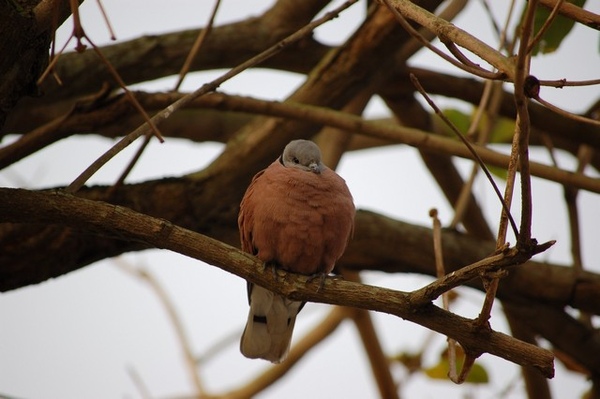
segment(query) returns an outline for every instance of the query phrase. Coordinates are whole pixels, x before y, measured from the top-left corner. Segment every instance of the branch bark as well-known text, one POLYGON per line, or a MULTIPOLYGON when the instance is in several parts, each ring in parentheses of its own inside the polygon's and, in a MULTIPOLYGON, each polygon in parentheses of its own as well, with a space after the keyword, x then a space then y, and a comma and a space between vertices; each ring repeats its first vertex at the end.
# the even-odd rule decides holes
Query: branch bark
POLYGON ((36 192, 19 189, 0 189, 0 214, 7 215, 7 210, 11 208, 12 222, 29 223, 59 223, 77 229, 92 229, 103 234, 118 236, 142 243, 146 246, 167 249, 186 255, 213 265, 292 299, 355 307, 391 314, 416 323, 455 339, 470 353, 476 356, 489 353, 521 365, 534 368, 550 379, 554 374, 553 356, 550 352, 493 330, 475 328, 471 320, 445 311, 430 303, 416 308, 411 304, 411 294, 367 285, 334 279, 326 281, 324 288, 317 291, 319 282, 307 282, 307 277, 283 273, 279 277, 274 275, 256 258, 226 244, 175 225, 168 221, 144 215, 123 207, 77 197, 59 192, 36 192), (35 212, 31 212, 30 206, 37 203, 35 212))

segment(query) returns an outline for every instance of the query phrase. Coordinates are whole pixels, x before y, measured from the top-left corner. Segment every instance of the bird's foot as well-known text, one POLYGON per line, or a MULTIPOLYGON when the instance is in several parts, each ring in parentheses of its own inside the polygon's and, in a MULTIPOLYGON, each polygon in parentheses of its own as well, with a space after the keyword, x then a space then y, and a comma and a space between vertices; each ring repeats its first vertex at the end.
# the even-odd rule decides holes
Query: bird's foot
POLYGON ((307 283, 309 283, 318 278, 320 279, 319 284, 317 288, 317 292, 319 292, 324 286, 325 281, 328 276, 328 274, 324 273, 316 273, 307 277, 307 283))
POLYGON ((278 267, 277 263, 273 262, 265 262, 263 271, 264 270, 268 268, 271 270, 272 275, 275 280, 276 281, 280 280, 277 272, 278 267))

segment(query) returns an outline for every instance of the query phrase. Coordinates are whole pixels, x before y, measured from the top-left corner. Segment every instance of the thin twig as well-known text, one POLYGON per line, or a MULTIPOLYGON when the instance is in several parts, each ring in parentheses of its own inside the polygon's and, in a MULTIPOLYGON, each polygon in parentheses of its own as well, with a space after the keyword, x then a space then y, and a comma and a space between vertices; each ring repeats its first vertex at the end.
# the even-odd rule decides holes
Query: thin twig
POLYGON ((143 118, 150 128, 150 132, 148 134, 152 133, 158 138, 161 143, 165 141, 158 128, 128 88, 126 84, 112 64, 106 58, 97 46, 92 42, 88 36, 84 36, 90 44, 95 52, 105 65, 119 86, 124 92, 127 97, 143 118))
MULTIPOLYGON (((479 168, 477 164, 473 164, 471 170, 468 180, 463 185, 457 200, 454 205, 455 212, 449 227, 454 229, 462 220, 470 202, 473 184, 479 168)), ((494 85, 494 81, 488 80, 484 83, 484 90, 475 114, 465 135, 467 137, 471 137, 478 131, 478 127, 483 116, 488 106, 494 85)), ((488 140, 489 132, 491 129, 491 124, 487 124, 487 128, 478 134, 477 139, 477 144, 485 145, 488 140)))
POLYGON ((147 135, 144 136, 144 140, 128 164, 117 180, 113 185, 107 192, 107 196, 110 197, 116 188, 122 186, 125 180, 129 174, 133 169, 133 168, 138 161, 150 142, 151 136, 147 135))
POLYGON ((564 2, 564 0, 558 0, 554 6, 550 14, 542 26, 539 30, 534 38, 529 42, 527 49, 527 53, 532 53, 533 49, 541 40, 543 36, 554 20, 558 15, 558 11, 564 2))
POLYGON ((73 27, 72 36, 77 39, 77 44, 75 48, 77 52, 81 52, 85 50, 86 46, 80 41, 85 35, 83 27, 81 21, 79 11, 79 5, 77 0, 69 0, 72 15, 73 19, 73 27))
POLYGON ((62 115, 42 125, 37 127, 26 134, 21 135, 17 141, 6 145, 0 148, 0 170, 30 155, 41 148, 68 136, 67 132, 61 131, 58 129, 73 113, 76 107, 72 107, 62 115))
MULTIPOLYGON (((579 210, 577 200, 579 190, 571 186, 563 185, 563 195, 566 203, 569 225, 571 246, 572 266, 576 276, 580 276, 584 272, 583 259, 581 247, 580 224, 579 210)), ((586 145, 580 145, 577 156, 578 164, 575 173, 582 174, 584 170, 590 162, 593 155, 593 149, 586 145)), ((541 135, 543 142, 548 150, 551 160, 556 167, 559 167, 558 162, 554 154, 554 149, 551 139, 546 135, 541 135)), ((584 312, 580 312, 580 320, 591 327, 591 314, 584 312)))
MULTIPOLYGON (((570 220, 571 231, 573 231, 571 243, 571 250, 575 269, 578 274, 583 273, 583 258, 581 248, 581 241, 579 231, 580 224, 579 220, 577 203, 576 199, 579 192, 576 188, 565 186, 565 197, 567 197, 567 203, 570 204, 569 216, 570 220)), ((578 156, 578 165, 575 173, 582 174, 584 170, 590 162, 594 152, 588 145, 583 145, 579 147, 578 156)))
MULTIPOLYGON (((442 278, 446 274, 444 265, 443 256, 442 242, 441 235, 441 223, 438 217, 438 213, 437 209, 433 208, 429 212, 429 216, 431 217, 432 221, 433 245, 434 251, 437 279, 442 278)), ((443 309, 449 310, 448 290, 442 294, 442 299, 443 309)))
POLYGON ((485 271, 498 269, 500 264, 504 265, 506 259, 514 256, 514 250, 506 248, 504 251, 490 256, 474 263, 463 267, 455 272, 450 273, 419 289, 411 292, 411 303, 418 307, 433 301, 445 292, 464 284, 469 281, 475 279, 485 271))
POLYGON ((116 36, 112 27, 110 21, 106 12, 102 4, 101 0, 97 0, 97 4, 105 22, 110 35, 110 39, 112 40, 116 40, 116 36))
POLYGON ((452 381, 458 384, 461 384, 466 381, 466 379, 469 373, 472 368, 477 357, 478 356, 474 355, 468 354, 465 350, 465 359, 464 359, 460 375, 457 377, 456 381, 452 381))
POLYGON ((247 384, 232 391, 216 396, 217 398, 238 399, 253 397, 258 394, 287 374, 306 354, 334 332, 344 320, 351 316, 354 309, 335 306, 329 313, 321 323, 298 341, 291 349, 285 362, 278 365, 269 367, 267 370, 247 384))
MULTIPOLYGON (((500 38, 501 34, 501 30, 498 23, 494 17, 493 13, 490 7, 488 0, 482 0, 481 3, 487 16, 489 19, 493 29, 494 33, 500 38)), ((504 48, 504 40, 498 40, 501 44, 500 48, 504 48)))
MULTIPOLYGON (((600 30, 600 15, 584 9, 570 2, 564 2, 560 8, 559 12, 564 16, 574 21, 584 24, 593 29, 600 30)), ((544 6, 548 8, 554 8, 556 2, 561 0, 540 0, 539 3, 544 6)))
MULTIPOLYGON (((358 331, 366 354, 367 354, 373 375, 376 381, 379 391, 380 397, 385 398, 394 399, 399 398, 398 393, 389 365, 388 359, 376 331, 375 326, 369 312, 363 309, 353 309, 350 315, 358 331)), ((348 281, 362 283, 359 273, 354 271, 342 270, 342 276, 348 281)))
POLYGON ((541 104, 555 112, 568 118, 576 121, 585 123, 590 124, 596 126, 600 126, 600 120, 593 119, 583 116, 572 113, 569 112, 556 106, 541 98, 539 94, 532 97, 541 104))
POLYGON ((191 348, 191 344, 184 329, 183 324, 176 310, 174 305, 166 291, 156 278, 147 270, 134 268, 123 262, 117 264, 122 270, 145 281, 151 288, 163 306, 178 338, 178 341, 181 346, 184 355, 186 367, 192 383, 195 388, 197 395, 201 396, 205 393, 197 368, 196 362, 191 348))
MULTIPOLYGON (((512 194, 514 187, 514 180, 516 176, 517 165, 515 148, 514 145, 511 149, 511 155, 507 170, 507 175, 503 202, 508 209, 510 209, 512 204, 512 194)), ((507 40, 508 31, 515 9, 515 0, 510 1, 509 8, 500 37, 500 46, 505 49, 507 53, 512 54, 516 41, 516 35, 509 43, 507 40)), ((508 214, 503 208, 500 217, 496 240, 496 250, 500 249, 506 242, 506 237, 508 226, 508 214)))
POLYGON ((49 64, 40 76, 36 82, 39 87, 51 72, 52 72, 60 57, 70 42, 74 37, 72 33, 63 46, 57 54, 55 54, 54 49, 54 44, 53 49, 49 64))
MULTIPOLYGON (((441 232, 441 223, 438 217, 438 210, 434 208, 430 210, 429 215, 432 220, 433 243, 437 278, 440 279, 446 274, 444 265, 443 256, 441 232)), ((447 336, 448 349, 447 347, 449 369, 448 376, 452 382, 457 382, 458 379, 457 370, 456 347, 457 341, 447 336)), ((442 295, 442 309, 449 311, 449 291, 445 291, 442 295)))
POLYGON ((475 322, 475 327, 480 328, 489 329, 489 323, 488 321, 491 315, 491 312, 495 298, 500 278, 507 274, 504 270, 492 273, 487 273, 482 276, 483 283, 486 293, 480 314, 478 316, 475 322))
POLYGON ((221 0, 216 0, 208 22, 205 27, 205 28, 200 31, 179 73, 178 80, 173 90, 178 91, 182 83, 190 68, 193 61, 197 55, 209 33, 211 32, 214 22, 215 17, 221 2, 221 0))
POLYGON ((133 366, 127 366, 127 373, 130 377, 137 389, 142 399, 151 399, 152 397, 150 391, 145 383, 137 371, 133 366))
MULTIPOLYGON (((386 5, 391 4, 393 9, 397 10, 403 17, 413 21, 435 33, 439 37, 449 41, 470 51, 497 69, 499 73, 504 74, 506 79, 512 80, 514 73, 514 64, 510 59, 477 38, 471 35, 445 20, 436 16, 430 12, 407 0, 382 0, 386 5)), ((476 74, 478 71, 468 71, 476 74)), ((498 75, 492 74, 491 77, 498 75)))
POLYGON ((600 85, 600 79, 592 79, 588 80, 574 81, 568 80, 563 78, 558 80, 539 80, 540 86, 546 86, 559 88, 568 87, 566 86, 574 87, 585 86, 596 85, 600 85))
POLYGON ((410 73, 411 80, 417 89, 436 113, 453 131, 468 149, 480 166, 494 190, 508 216, 515 235, 518 235, 518 230, 509 210, 504 202, 501 194, 498 188, 485 164, 473 146, 442 112, 427 94, 414 74, 410 73))
MULTIPOLYGON (((359 0, 348 0, 337 8, 327 13, 322 17, 317 19, 306 25, 297 31, 266 50, 230 70, 216 79, 203 85, 195 91, 186 95, 156 114, 151 119, 152 123, 157 126, 165 120, 169 118, 172 113, 186 106, 194 100, 199 97, 215 90, 226 81, 247 69, 257 65, 310 34, 315 28, 332 19, 338 16, 338 14, 358 1, 359 0)), ((70 184, 67 188, 67 192, 75 192, 79 190, 95 172, 119 152, 125 148, 139 137, 149 132, 148 124, 144 123, 135 130, 129 134, 95 161, 70 184)))
POLYGON ((526 79, 529 74, 530 52, 528 51, 530 39, 533 32, 535 11, 537 4, 537 0, 530 0, 527 5, 524 22, 521 28, 521 33, 519 47, 516 59, 516 63, 514 85, 514 95, 517 114, 515 135, 517 138, 518 160, 520 172, 521 202, 521 216, 520 233, 517 237, 517 245, 521 248, 529 248, 531 244, 532 204, 531 178, 530 174, 529 157, 529 146, 530 124, 528 105, 528 100, 526 94, 526 79))
POLYGON ((467 59, 467 57, 462 54, 450 40, 442 36, 439 36, 440 40, 444 43, 458 60, 450 57, 434 46, 422 35, 417 30, 413 28, 399 11, 390 2, 390 0, 381 0, 392 13, 401 26, 412 36, 420 42, 424 46, 439 56, 453 65, 465 71, 480 77, 488 79, 503 79, 507 76, 502 72, 491 72, 484 69, 467 59))
MULTIPOLYGON (((137 99, 126 86, 119 74, 94 43, 86 34, 80 20, 77 0, 70 0, 71 7, 71 11, 73 15, 73 30, 71 35, 67 41, 68 44, 73 37, 77 40, 76 50, 81 53, 86 47, 82 41, 84 39, 88 41, 97 55, 105 65, 118 84, 124 91, 125 95, 141 115, 150 128, 148 134, 152 133, 162 142, 164 141, 163 137, 151 118, 150 118, 137 99)), ((81 184, 72 184, 76 182, 72 182, 65 190, 74 194, 103 164, 97 160, 84 171, 84 175, 88 176, 81 184)), ((38 84, 42 81, 49 71, 51 71, 58 57, 56 56, 39 79, 38 84)), ((109 159, 120 151, 112 151, 109 159)), ((65 50, 63 46, 61 53, 65 50)), ((123 140, 118 143, 124 143, 123 140)))

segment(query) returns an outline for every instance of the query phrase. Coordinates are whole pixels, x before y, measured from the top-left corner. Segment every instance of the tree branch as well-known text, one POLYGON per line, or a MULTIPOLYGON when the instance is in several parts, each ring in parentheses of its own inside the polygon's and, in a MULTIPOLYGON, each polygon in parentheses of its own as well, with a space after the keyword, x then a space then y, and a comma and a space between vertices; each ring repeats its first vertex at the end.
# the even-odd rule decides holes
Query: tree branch
MULTIPOLYGON (((561 5, 559 9, 559 13, 568 18, 584 24, 593 29, 600 30, 600 15, 593 13, 575 5, 569 2, 565 1, 561 5)), ((539 0, 540 4, 548 8, 553 9, 559 1, 557 0, 539 0)))
POLYGON ((507 335, 492 330, 473 328, 472 320, 447 312, 431 304, 415 308, 411 303, 411 294, 403 292, 334 279, 325 281, 324 289, 317 290, 318 282, 307 282, 307 277, 281 272, 276 276, 266 270, 260 260, 226 244, 175 225, 168 221, 147 216, 123 207, 76 197, 60 192, 36 192, 19 189, 0 189, 0 213, 4 217, 10 208, 11 222, 30 223, 59 223, 78 229, 91 229, 97 232, 143 243, 149 246, 171 250, 205 262, 295 300, 302 300, 361 308, 395 315, 421 325, 457 340, 467 352, 477 356, 486 352, 521 365, 535 368, 547 378, 554 376, 553 355, 548 351, 515 339, 507 335), (36 204, 34 213, 31 208, 32 204, 36 204))

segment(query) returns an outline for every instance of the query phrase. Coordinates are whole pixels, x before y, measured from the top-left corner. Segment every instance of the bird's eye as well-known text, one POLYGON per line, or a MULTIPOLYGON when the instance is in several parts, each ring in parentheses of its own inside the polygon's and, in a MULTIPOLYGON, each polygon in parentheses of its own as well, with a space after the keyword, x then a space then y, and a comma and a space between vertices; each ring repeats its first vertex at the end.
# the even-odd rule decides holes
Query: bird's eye
POLYGON ((295 164, 299 164, 300 161, 299 160, 297 157, 293 157, 292 160, 293 163, 295 164))

